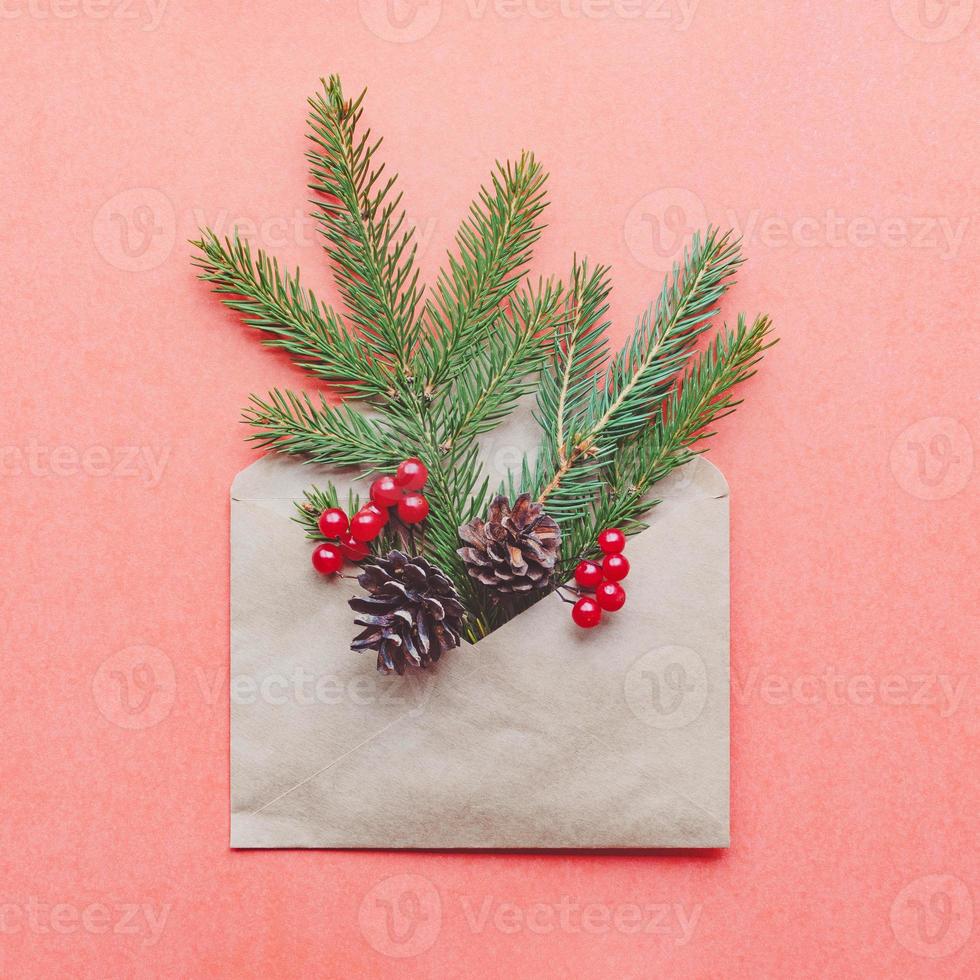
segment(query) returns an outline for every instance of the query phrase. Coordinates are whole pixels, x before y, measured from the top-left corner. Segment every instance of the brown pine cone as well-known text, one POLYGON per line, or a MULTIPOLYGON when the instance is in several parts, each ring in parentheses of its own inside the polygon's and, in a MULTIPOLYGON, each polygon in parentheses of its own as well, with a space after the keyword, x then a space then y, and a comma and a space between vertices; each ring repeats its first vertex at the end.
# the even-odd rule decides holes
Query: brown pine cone
POLYGON ((458 549, 471 577, 502 594, 525 593, 549 586, 559 550, 562 534, 556 522, 545 513, 542 504, 531 501, 531 494, 523 493, 515 501, 512 508, 506 496, 499 495, 491 503, 486 520, 477 518, 459 528, 460 537, 469 546, 458 549))
POLYGON ((352 650, 372 649, 378 653, 377 667, 380 672, 403 674, 407 665, 425 668, 438 660, 444 652, 459 645, 465 609, 450 579, 423 557, 411 558, 399 551, 392 551, 384 558, 371 558, 357 579, 369 594, 349 599, 350 608, 362 615, 355 617, 356 624, 366 627, 351 643, 352 650))

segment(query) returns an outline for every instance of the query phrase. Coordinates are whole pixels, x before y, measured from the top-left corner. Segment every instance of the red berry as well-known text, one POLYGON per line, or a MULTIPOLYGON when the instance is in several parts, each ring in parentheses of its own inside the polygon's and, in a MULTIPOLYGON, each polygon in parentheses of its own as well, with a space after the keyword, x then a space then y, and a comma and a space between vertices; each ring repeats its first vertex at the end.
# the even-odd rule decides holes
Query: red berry
POLYGON ((388 523, 389 517, 388 508, 382 508, 372 503, 362 506, 360 513, 361 512, 374 514, 380 522, 382 527, 388 523))
POLYGON ((392 476, 381 476, 372 483, 370 489, 370 499, 378 508, 385 508, 395 505, 402 496, 402 489, 392 476))
POLYGON ((616 581, 606 581, 597 586, 595 598, 601 609, 611 612, 615 612, 622 608, 626 600, 625 590, 616 581))
POLYGON ((603 579, 602 569, 596 562, 585 560, 578 564, 575 571, 575 579, 578 584, 587 588, 595 588, 603 579))
POLYGON ((312 562, 315 570, 323 574, 332 574, 340 571, 343 566, 344 558, 339 548, 333 545, 320 543, 314 550, 312 556, 312 562))
POLYGON ((610 554, 603 560, 602 569, 605 577, 612 582, 618 582, 626 578, 630 570, 630 565, 627 559, 622 554, 610 554))
POLYGON ((362 508, 352 518, 350 524, 350 532, 355 541, 362 542, 373 540, 382 531, 383 521, 375 509, 369 510, 362 508))
POLYGON ((361 561, 369 555, 370 549, 367 544, 356 540, 349 534, 340 541, 339 546, 340 550, 347 559, 357 562, 361 561))
POLYGON ((339 508, 330 508, 323 511, 318 520, 318 526, 321 534, 330 539, 337 539, 347 534, 349 527, 349 521, 345 512, 339 508))
POLYGON ((606 554, 617 554, 623 551, 626 542, 626 538, 622 531, 617 528, 603 530, 599 535, 598 540, 598 544, 601 550, 606 554))
POLYGON ((429 503, 422 494, 414 493, 405 495, 398 504, 398 517, 406 524, 411 525, 416 524, 425 519, 429 512, 429 503))
POLYGON ((602 615, 602 611, 596 600, 590 597, 582 597, 574 605, 572 611, 572 618, 576 625, 582 628, 591 628, 595 626, 600 622, 602 615))
POLYGON ((395 483, 405 491, 417 491, 423 489, 428 476, 428 471, 425 465, 417 458, 405 459, 398 467, 394 479, 395 483))

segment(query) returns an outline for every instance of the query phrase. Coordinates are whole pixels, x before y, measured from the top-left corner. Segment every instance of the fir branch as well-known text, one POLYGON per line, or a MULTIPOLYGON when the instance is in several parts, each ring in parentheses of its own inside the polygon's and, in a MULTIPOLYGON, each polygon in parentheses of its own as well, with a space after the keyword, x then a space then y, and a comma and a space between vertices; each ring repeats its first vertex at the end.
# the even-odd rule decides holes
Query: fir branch
POLYGON ((611 483, 595 500, 592 507, 574 518, 563 522, 562 556, 556 566, 555 581, 560 583, 569 580, 580 560, 602 558, 597 543, 598 536, 605 528, 616 527, 628 535, 633 535, 647 527, 642 518, 660 502, 645 495, 628 483, 620 486, 611 483))
POLYGON ((599 266, 590 274, 586 263, 580 264, 576 261, 573 265, 571 293, 569 298, 567 324, 556 331, 551 353, 553 369, 542 378, 538 404, 544 424, 555 431, 555 452, 560 457, 566 453, 580 423, 581 416, 596 385, 595 372, 606 359, 608 344, 605 334, 610 321, 603 319, 608 311, 607 299, 611 291, 609 267, 599 266))
MULTIPOLYGON (((574 261, 564 314, 549 345, 547 368, 542 372, 538 390, 537 418, 546 436, 535 461, 535 476, 523 485, 543 492, 573 456, 580 441, 586 413, 597 388, 596 372, 606 359, 608 346, 605 334, 610 322, 605 319, 611 287, 608 267, 599 266, 590 272, 586 263, 574 261)), ((580 457, 576 478, 550 499, 549 510, 556 517, 579 510, 601 489, 598 475, 600 460, 597 453, 589 460, 580 457)), ((545 496, 553 493, 554 486, 545 496)))
MULTIPOLYGON (((323 511, 332 508, 341 507, 338 491, 332 482, 328 482, 325 489, 312 487, 304 491, 304 500, 294 503, 298 514, 291 519, 305 528, 307 539, 317 541, 329 541, 320 531, 318 521, 323 511)), ((347 514, 356 513, 360 506, 359 496, 352 489, 348 491, 347 503, 343 508, 347 514)))
POLYGON ((405 456, 388 429, 382 424, 345 405, 330 406, 321 394, 319 405, 315 405, 310 395, 273 390, 266 401, 252 395, 250 405, 243 414, 243 420, 257 430, 248 438, 263 448, 271 448, 286 454, 305 456, 312 462, 345 467, 359 467, 366 473, 395 466, 405 456))
POLYGON ((759 316, 750 328, 740 314, 736 330, 724 329, 697 359, 664 402, 662 410, 648 427, 623 444, 608 470, 608 488, 597 499, 592 509, 563 524, 563 556, 558 581, 566 579, 580 559, 597 557, 595 541, 603 527, 618 526, 630 535, 644 529, 643 517, 659 502, 648 495, 652 487, 676 468, 687 463, 704 450, 691 448, 714 434, 708 427, 735 410, 741 401, 734 398, 733 389, 753 375, 764 352, 777 341, 769 339, 772 323, 767 316, 759 316))
POLYGON ((736 330, 723 330, 700 356, 665 402, 662 416, 636 439, 625 444, 613 468, 613 480, 620 484, 628 483, 642 494, 676 467, 689 461, 696 453, 689 447, 715 434, 709 427, 734 411, 741 402, 733 397, 733 389, 755 373, 755 369, 764 352, 777 341, 769 339, 772 321, 766 316, 758 316, 750 328, 743 315, 739 315, 736 330))
POLYGON ((675 267, 671 281, 665 281, 660 297, 647 309, 632 339, 617 355, 611 367, 609 388, 596 399, 596 413, 602 412, 592 427, 592 437, 607 443, 617 442, 645 426, 651 410, 671 388, 677 371, 681 368, 698 337, 708 327, 710 318, 717 310, 716 303, 733 282, 735 273, 742 260, 738 241, 732 242, 730 232, 720 237, 715 229, 709 229, 703 241, 695 232, 689 251, 685 252, 683 268, 675 267))
POLYGON ((497 425, 513 408, 519 398, 530 389, 532 377, 543 361, 542 335, 553 329, 562 312, 563 287, 549 280, 511 297, 508 309, 498 315, 494 330, 488 333, 485 348, 473 357, 454 383, 437 398, 423 422, 399 415, 391 422, 409 442, 428 444, 422 457, 431 472, 426 491, 434 503, 428 521, 430 531, 426 542, 439 566, 450 575, 472 614, 473 639, 481 637, 507 618, 481 585, 469 577, 457 552, 460 543, 458 528, 485 509, 490 481, 483 474, 475 437, 497 425))
MULTIPOLYGON (((417 547, 452 578, 468 609, 468 637, 477 640, 536 600, 537 595, 502 603, 468 575, 458 553, 458 527, 485 510, 488 488, 475 438, 501 422, 541 368, 536 412, 546 437, 538 455, 509 477, 511 495, 530 488, 560 522, 564 533, 559 581, 592 549, 599 529, 615 524, 632 534, 656 502, 649 494, 655 482, 693 457, 715 421, 734 409, 733 388, 750 375, 766 347, 769 322, 765 317, 722 334, 689 368, 695 345, 741 261, 737 242, 712 230, 694 238, 690 250, 638 323, 629 342, 612 360, 607 382, 596 378, 606 358, 608 270, 574 262, 570 291, 551 283, 520 291, 524 267, 542 230, 546 175, 530 154, 496 168, 457 232, 455 248, 423 310, 413 240, 394 182, 374 160, 381 142, 360 127, 364 94, 347 100, 335 75, 309 103, 311 189, 321 196, 313 204, 352 329, 273 259, 239 241, 202 231, 195 262, 227 306, 312 373, 350 395, 380 402, 384 414, 366 417, 347 407, 276 389, 264 400, 255 396, 243 416, 259 446, 335 466, 390 472, 405 456, 418 455, 430 470, 425 492, 432 506, 417 547)), ((336 488, 310 489, 295 518, 315 541, 322 539, 316 522, 322 510, 337 503, 336 488)), ((409 531, 393 521, 373 545, 383 549, 409 531)))
POLYGON ((741 261, 738 242, 732 242, 730 233, 720 236, 711 228, 703 239, 696 233, 680 267, 675 265, 672 277, 666 280, 658 300, 647 309, 626 345, 612 361, 608 386, 596 389, 584 414, 583 426, 569 452, 546 481, 536 488, 539 501, 550 500, 548 509, 575 509, 594 485, 596 470, 620 442, 647 425, 653 412, 670 389, 699 335, 707 328, 717 302, 731 283, 741 261))
POLYGON ((421 334, 415 311, 421 296, 414 264, 414 229, 404 229, 405 213, 399 210, 401 195, 390 196, 397 177, 384 177, 384 164, 374 166, 374 156, 382 140, 372 141, 370 130, 358 132, 365 92, 352 101, 344 98, 339 78, 334 75, 324 82, 324 91, 310 99, 309 137, 316 147, 306 155, 311 165, 312 189, 324 196, 314 203, 338 285, 351 316, 377 357, 389 362, 405 377, 411 377, 410 361, 421 334))
POLYGON ((532 247, 544 227, 538 220, 547 202, 544 187, 547 176, 531 154, 525 152, 516 163, 499 164, 491 177, 491 188, 483 187, 456 235, 456 255, 448 255, 449 268, 440 272, 434 294, 426 304, 426 317, 430 328, 420 347, 419 359, 429 393, 456 376, 489 330, 502 303, 506 301, 520 281, 520 269, 530 260, 532 247))
POLYGON ((319 378, 337 386, 343 394, 360 397, 372 397, 386 392, 391 386, 391 377, 376 359, 370 357, 361 342, 349 334, 336 314, 301 285, 299 273, 281 272, 278 263, 259 250, 254 259, 249 244, 235 236, 222 242, 210 229, 202 229, 201 239, 191 243, 202 253, 193 260, 202 271, 199 278, 214 285, 214 291, 224 296, 223 304, 242 314, 247 325, 270 335, 264 344, 289 351, 295 362, 319 378))
POLYGON ((509 308, 498 316, 494 329, 488 332, 484 348, 471 357, 452 388, 446 390, 433 406, 433 414, 441 423, 439 448, 444 452, 452 453, 456 447, 493 428, 512 411, 520 397, 530 390, 533 383, 531 378, 542 366, 546 350, 541 337, 555 328, 561 318, 562 285, 549 280, 511 297, 509 308))
POLYGON ((424 492, 430 503, 430 510, 425 522, 425 554, 452 579, 470 614, 471 640, 476 640, 500 624, 499 613, 484 589, 469 576, 457 551, 460 546, 458 528, 485 509, 489 481, 483 474, 479 445, 474 441, 459 444, 451 451, 441 447, 430 413, 415 415, 404 413, 387 419, 398 445, 411 448, 402 455, 417 455, 425 464, 429 472, 424 492))

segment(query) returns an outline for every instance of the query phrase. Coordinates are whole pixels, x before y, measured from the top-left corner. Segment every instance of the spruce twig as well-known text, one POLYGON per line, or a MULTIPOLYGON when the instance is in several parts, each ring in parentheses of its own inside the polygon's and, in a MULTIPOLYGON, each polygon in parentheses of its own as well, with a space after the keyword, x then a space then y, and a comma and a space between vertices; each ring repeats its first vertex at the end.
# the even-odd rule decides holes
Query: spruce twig
POLYGON ((548 280, 513 296, 507 310, 499 315, 495 329, 487 335, 482 349, 471 356, 469 364, 462 369, 455 385, 435 402, 434 413, 442 420, 440 447, 450 453, 455 446, 468 444, 478 435, 493 428, 512 411, 520 397, 532 388, 532 378, 543 364, 546 349, 541 336, 554 329, 559 321, 562 285, 548 280))
MULTIPOLYGON (((733 389, 751 375, 770 341, 768 317, 725 331, 698 357, 694 349, 741 262, 738 242, 714 230, 698 235, 622 349, 610 360, 607 346, 609 269, 574 260, 568 288, 551 280, 530 285, 523 276, 542 228, 546 175, 530 153, 497 166, 457 232, 454 250, 425 303, 415 264, 415 244, 391 176, 374 159, 381 142, 361 127, 364 94, 346 99, 338 78, 332 75, 309 103, 311 186, 318 196, 313 206, 346 310, 346 322, 270 257, 234 236, 223 239, 203 228, 194 262, 225 304, 312 374, 344 396, 369 402, 370 416, 318 396, 274 390, 265 398, 253 397, 243 416, 260 447, 367 474, 392 470, 405 456, 419 456, 429 468, 430 514, 420 540, 411 542, 451 577, 468 610, 467 636, 476 640, 535 602, 536 595, 501 601, 468 575, 460 557, 458 527, 485 512, 489 490, 475 438, 498 424, 537 380, 537 413, 545 437, 539 451, 504 481, 510 496, 530 490, 562 526, 562 556, 554 579, 561 583, 581 557, 591 556, 598 530, 615 524, 630 533, 643 528, 655 482, 695 456, 713 423, 736 408, 733 389)), ((316 541, 318 513, 337 502, 336 489, 309 489, 295 518, 316 541)), ((399 537, 397 526, 386 528, 375 547, 386 548, 399 537)))
POLYGON ((740 401, 734 398, 733 389, 753 375, 764 352, 777 341, 771 338, 771 320, 765 316, 759 316, 749 328, 740 314, 736 330, 724 329, 698 358, 675 387, 654 420, 633 439, 623 445, 608 469, 606 490, 595 502, 593 508, 565 522, 563 526, 563 556, 558 579, 567 578, 581 559, 599 557, 595 539, 603 528, 617 526, 630 535, 644 529, 643 517, 659 502, 648 495, 655 484, 705 450, 691 448, 713 435, 712 425, 735 410, 740 401))
POLYGON ((276 389, 264 400, 253 395, 242 419, 256 430, 249 438, 261 447, 292 455, 300 455, 312 462, 342 467, 360 467, 365 474, 397 465, 403 455, 392 435, 384 426, 346 405, 330 406, 321 394, 318 406, 310 396, 276 389))
POLYGON ((547 204, 544 187, 547 176, 532 155, 524 152, 516 163, 498 164, 491 177, 491 188, 483 187, 456 235, 456 253, 448 255, 448 268, 440 271, 434 293, 426 305, 427 330, 419 350, 420 371, 424 374, 426 394, 431 398, 441 387, 455 379, 492 330, 501 308, 521 282, 521 268, 529 261, 533 244, 538 240, 543 227, 538 219, 547 204))
POLYGON ((312 187, 320 195, 313 203, 337 281, 353 322, 359 329, 376 356, 390 363, 406 382, 412 377, 411 361, 421 333, 415 312, 421 296, 415 259, 414 229, 406 227, 400 194, 392 194, 397 176, 384 177, 385 164, 375 165, 374 158, 382 140, 372 141, 371 130, 359 131, 365 91, 354 99, 345 99, 339 77, 334 75, 324 82, 324 91, 310 99, 309 136, 315 148, 307 154, 311 167, 312 187))
POLYGON ((333 483, 328 482, 324 489, 314 487, 304 491, 304 500, 296 503, 296 514, 292 519, 304 528, 308 539, 316 541, 325 541, 329 540, 320 532, 318 522, 323 511, 330 508, 343 507, 347 513, 354 513, 360 507, 360 497, 353 490, 349 491, 346 503, 342 505, 338 492, 333 483))
POLYGON ((668 393, 700 334, 706 329, 717 302, 731 283, 741 261, 738 243, 732 241, 730 233, 721 236, 711 228, 703 238, 696 233, 681 265, 675 267, 656 302, 651 304, 638 323, 632 337, 612 361, 607 385, 595 388, 582 415, 581 428, 570 447, 551 472, 541 471, 536 491, 539 501, 548 502, 549 510, 556 515, 576 512, 596 493, 599 469, 621 442, 647 425, 655 408, 668 393))
POLYGON ((301 285, 299 272, 292 274, 281 272, 277 261, 259 249, 254 259, 249 244, 235 235, 222 241, 210 230, 203 228, 200 239, 191 243, 200 251, 193 263, 202 270, 200 279, 212 284, 226 306, 242 314, 246 324, 267 334, 266 345, 289 351, 295 362, 320 379, 336 386, 341 395, 374 398, 389 390, 392 382, 382 364, 370 356, 363 343, 348 332, 336 314, 301 285))

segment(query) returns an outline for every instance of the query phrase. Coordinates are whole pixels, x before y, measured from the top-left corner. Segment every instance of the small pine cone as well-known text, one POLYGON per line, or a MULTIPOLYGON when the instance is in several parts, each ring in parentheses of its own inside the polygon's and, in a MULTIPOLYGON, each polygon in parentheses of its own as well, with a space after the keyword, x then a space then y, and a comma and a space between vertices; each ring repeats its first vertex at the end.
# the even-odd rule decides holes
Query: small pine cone
POLYGON ((351 650, 373 649, 378 653, 377 667, 380 672, 403 674, 407 665, 425 668, 438 660, 444 652, 459 645, 465 609, 450 579, 423 557, 410 558, 400 551, 392 551, 384 558, 372 558, 358 577, 359 584, 370 594, 349 599, 349 606, 359 614, 354 621, 366 629, 352 640, 351 650))
POLYGON ((501 594, 525 593, 544 588, 549 585, 559 551, 561 533, 557 523, 545 513, 542 504, 531 501, 531 494, 524 493, 516 498, 512 509, 506 496, 499 495, 491 503, 486 520, 478 518, 459 528, 460 537, 469 546, 458 549, 471 577, 501 594))

